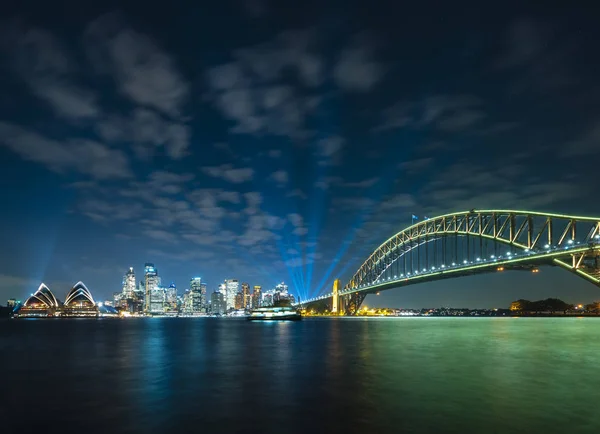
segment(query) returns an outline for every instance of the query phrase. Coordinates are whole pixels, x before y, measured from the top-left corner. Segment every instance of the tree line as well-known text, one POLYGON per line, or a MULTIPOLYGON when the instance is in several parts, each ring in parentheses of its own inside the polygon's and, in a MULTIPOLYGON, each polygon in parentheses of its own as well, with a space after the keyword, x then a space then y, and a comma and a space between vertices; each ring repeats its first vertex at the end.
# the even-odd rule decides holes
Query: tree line
POLYGON ((547 298, 549 299, 533 301, 522 299, 517 300, 511 303, 510 311, 522 313, 533 312, 537 313, 542 312, 549 312, 553 314, 559 312, 566 314, 569 311, 578 311, 590 313, 600 314, 600 301, 595 301, 584 306, 577 306, 577 308, 572 304, 567 303, 562 300, 555 298, 547 298))

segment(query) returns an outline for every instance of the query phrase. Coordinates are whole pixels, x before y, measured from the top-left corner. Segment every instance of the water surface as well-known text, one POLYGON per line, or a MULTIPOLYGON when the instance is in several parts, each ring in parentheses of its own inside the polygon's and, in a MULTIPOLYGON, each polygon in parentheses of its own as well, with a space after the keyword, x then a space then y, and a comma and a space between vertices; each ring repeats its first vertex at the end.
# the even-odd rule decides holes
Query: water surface
POLYGON ((278 322, 251 323, 240 319, 164 319, 90 320, 13 320, 0 322, 0 371, 3 377, 0 406, 3 433, 41 432, 134 433, 212 432, 269 433, 348 432, 461 433, 595 433, 600 432, 600 318, 434 318, 308 319, 294 323, 278 322))

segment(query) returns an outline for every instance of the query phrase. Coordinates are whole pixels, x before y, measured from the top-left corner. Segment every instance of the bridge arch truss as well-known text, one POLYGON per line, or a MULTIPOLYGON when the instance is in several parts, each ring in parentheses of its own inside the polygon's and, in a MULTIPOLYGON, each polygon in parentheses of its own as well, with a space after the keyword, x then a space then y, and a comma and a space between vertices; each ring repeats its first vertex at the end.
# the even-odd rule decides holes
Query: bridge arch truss
MULTIPOLYGON (((473 210, 443 215, 418 222, 397 233, 384 242, 369 256, 339 293, 341 310, 351 315, 357 312, 367 294, 383 290, 415 283, 473 274, 513 269, 537 272, 538 266, 549 265, 560 266, 600 286, 600 218, 587 217, 514 210, 473 210)), ((333 296, 329 294, 318 298, 323 299, 333 296)))

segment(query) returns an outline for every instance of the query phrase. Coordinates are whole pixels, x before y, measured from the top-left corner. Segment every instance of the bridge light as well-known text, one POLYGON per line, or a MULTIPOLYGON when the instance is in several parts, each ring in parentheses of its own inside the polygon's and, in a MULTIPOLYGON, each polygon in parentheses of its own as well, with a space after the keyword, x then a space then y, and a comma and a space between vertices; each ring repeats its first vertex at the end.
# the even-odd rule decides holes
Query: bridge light
POLYGON ((600 239, 600 234, 597 234, 597 236, 596 234, 594 238, 596 239, 600 239))
POLYGON ((427 269, 424 268, 422 271, 425 272, 427 272, 427 269))
POLYGON ((431 270, 435 270, 435 267, 433 266, 432 265, 431 270))
POLYGON ((568 242, 568 244, 573 244, 573 240, 571 239, 569 239, 568 242))
POLYGON ((454 262, 453 261, 452 266, 456 266, 456 263, 454 262))
POLYGON ((490 258, 493 259, 495 258, 495 255, 491 255, 490 258))
POLYGON ((481 258, 478 257, 476 260, 477 261, 481 261, 481 258))
POLYGON ((395 275, 394 278, 395 280, 397 277, 397 275, 395 275))
POLYGON ((404 274, 401 274, 400 277, 404 277, 404 274))
POLYGON ((531 250, 528 248, 527 248, 523 251, 528 252, 531 250))
POLYGON ((467 260, 463 260, 463 264, 467 264, 467 260))
POLYGON ((445 268, 445 265, 443 264, 442 263, 441 268, 445 268))

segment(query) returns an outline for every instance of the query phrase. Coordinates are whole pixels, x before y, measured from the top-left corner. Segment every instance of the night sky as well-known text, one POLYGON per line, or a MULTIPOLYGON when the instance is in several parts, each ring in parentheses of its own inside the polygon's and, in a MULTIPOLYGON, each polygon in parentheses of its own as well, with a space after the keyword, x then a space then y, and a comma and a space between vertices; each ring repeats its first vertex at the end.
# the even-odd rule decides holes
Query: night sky
MULTIPOLYGON (((211 292, 226 277, 269 288, 283 280, 303 299, 329 289, 334 278, 341 277, 344 284, 376 246, 411 223, 411 215, 426 216, 475 208, 523 209, 600 216, 598 195, 600 140, 599 10, 568 7, 566 2, 452 2, 250 1, 102 3, 23 2, 3 10, 1 23, 0 102, 0 247, 0 300, 26 297, 44 280, 60 299, 76 281, 82 280, 100 301, 120 290, 123 273, 132 265, 139 279, 145 262, 154 262, 165 285, 173 280, 182 291, 193 276, 201 276, 211 292)), ((458 307, 505 307, 516 298, 560 297, 575 304, 600 298, 600 289, 564 271, 544 268, 539 274, 513 272, 416 285, 367 298, 366 304, 411 307, 451 305, 458 307)))

